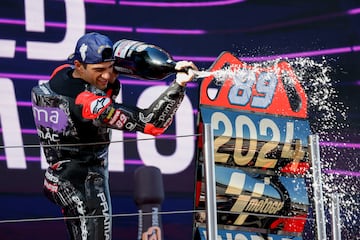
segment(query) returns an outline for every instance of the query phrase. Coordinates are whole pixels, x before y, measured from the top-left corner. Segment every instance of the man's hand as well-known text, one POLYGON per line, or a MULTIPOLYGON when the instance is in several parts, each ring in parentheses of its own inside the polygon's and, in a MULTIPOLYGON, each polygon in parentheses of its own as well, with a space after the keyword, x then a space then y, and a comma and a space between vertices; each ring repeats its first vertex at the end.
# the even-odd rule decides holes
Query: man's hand
POLYGON ((179 71, 176 75, 176 81, 179 85, 184 86, 186 86, 186 83, 191 81, 194 79, 195 75, 194 70, 197 71, 198 71, 198 69, 196 65, 192 62, 188 61, 180 61, 176 63, 175 69, 179 71))

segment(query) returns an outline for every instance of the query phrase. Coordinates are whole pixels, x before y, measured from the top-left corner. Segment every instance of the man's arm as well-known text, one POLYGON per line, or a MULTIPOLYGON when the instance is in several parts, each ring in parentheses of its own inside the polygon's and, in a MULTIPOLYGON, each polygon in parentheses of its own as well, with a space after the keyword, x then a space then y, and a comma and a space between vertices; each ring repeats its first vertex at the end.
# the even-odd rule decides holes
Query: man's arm
POLYGON ((100 124, 115 129, 131 131, 139 131, 153 135, 158 135, 163 133, 171 124, 174 116, 184 97, 186 83, 193 80, 194 76, 192 69, 197 69, 192 62, 182 61, 177 63, 178 69, 188 69, 188 71, 177 73, 175 81, 170 86, 146 109, 141 109, 134 107, 129 107, 123 104, 113 103, 109 96, 99 96, 90 92, 84 92, 78 95, 76 99, 76 104, 82 105, 82 117, 86 119, 92 119, 96 124, 100 124))

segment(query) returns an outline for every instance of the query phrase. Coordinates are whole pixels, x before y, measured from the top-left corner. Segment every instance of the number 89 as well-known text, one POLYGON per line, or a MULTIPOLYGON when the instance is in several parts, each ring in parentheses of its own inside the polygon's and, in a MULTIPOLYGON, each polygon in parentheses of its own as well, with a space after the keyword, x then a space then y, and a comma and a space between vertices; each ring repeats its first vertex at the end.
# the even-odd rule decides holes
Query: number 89
POLYGON ((257 81, 256 80, 256 76, 254 71, 250 70, 242 70, 236 72, 234 76, 234 85, 230 89, 228 97, 231 104, 236 105, 244 106, 248 104, 251 99, 251 107, 258 108, 267 108, 271 103, 273 99, 277 84, 277 79, 275 74, 270 72, 260 72, 257 81), (253 86, 256 81, 255 89, 257 94, 252 97, 253 86))

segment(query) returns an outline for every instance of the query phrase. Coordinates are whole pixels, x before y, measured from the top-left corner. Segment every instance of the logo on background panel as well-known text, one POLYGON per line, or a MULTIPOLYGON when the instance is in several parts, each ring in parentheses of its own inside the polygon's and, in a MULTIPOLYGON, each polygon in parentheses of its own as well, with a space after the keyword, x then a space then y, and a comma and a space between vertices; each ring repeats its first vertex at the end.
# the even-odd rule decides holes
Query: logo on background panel
POLYGON ((34 106, 33 109, 33 113, 36 126, 39 126, 48 127, 52 129, 57 132, 59 132, 65 129, 67 125, 67 116, 65 112, 62 109, 49 107, 44 107, 34 106))

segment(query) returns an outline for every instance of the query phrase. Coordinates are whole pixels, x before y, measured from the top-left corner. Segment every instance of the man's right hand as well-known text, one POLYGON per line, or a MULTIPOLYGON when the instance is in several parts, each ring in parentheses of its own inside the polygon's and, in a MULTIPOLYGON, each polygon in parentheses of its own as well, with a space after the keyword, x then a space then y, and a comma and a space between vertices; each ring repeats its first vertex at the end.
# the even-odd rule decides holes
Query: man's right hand
POLYGON ((194 79, 195 75, 194 71, 192 70, 198 71, 198 69, 196 65, 193 62, 189 61, 180 61, 176 63, 175 69, 179 71, 176 75, 176 82, 181 86, 186 86, 186 83, 191 81, 194 79), (182 70, 188 70, 186 71, 180 71, 182 70))

